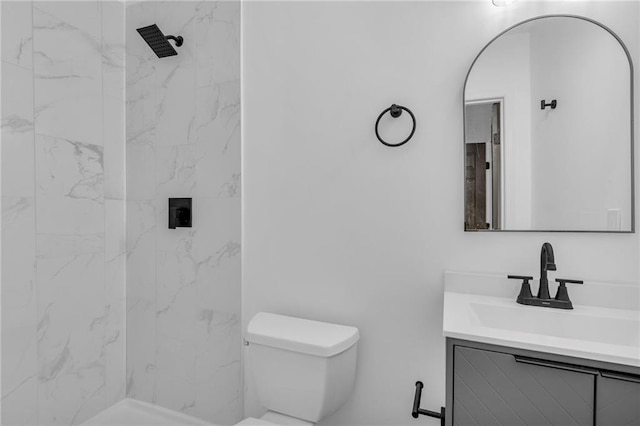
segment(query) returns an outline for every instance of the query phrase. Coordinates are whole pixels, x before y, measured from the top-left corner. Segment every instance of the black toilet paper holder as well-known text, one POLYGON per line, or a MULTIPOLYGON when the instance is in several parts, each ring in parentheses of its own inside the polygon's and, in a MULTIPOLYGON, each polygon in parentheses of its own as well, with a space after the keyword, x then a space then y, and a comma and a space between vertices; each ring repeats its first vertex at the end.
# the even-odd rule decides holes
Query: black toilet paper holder
POLYGON ((420 380, 415 383, 416 390, 415 388, 414 405, 413 403, 412 417, 417 418, 421 415, 423 415, 435 418, 439 418, 441 426, 445 426, 445 407, 441 407, 440 412, 431 411, 420 408, 421 395, 424 385, 420 380))

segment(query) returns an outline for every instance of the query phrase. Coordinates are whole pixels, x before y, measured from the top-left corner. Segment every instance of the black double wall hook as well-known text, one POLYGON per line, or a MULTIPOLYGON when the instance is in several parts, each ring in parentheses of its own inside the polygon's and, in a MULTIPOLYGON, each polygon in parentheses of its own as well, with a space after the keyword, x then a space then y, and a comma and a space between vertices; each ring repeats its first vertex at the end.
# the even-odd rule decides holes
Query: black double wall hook
POLYGON ((547 104, 544 99, 540 101, 541 110, 545 110, 547 108, 545 107, 550 107, 551 109, 555 109, 557 106, 557 100, 555 99, 548 103, 547 104))
POLYGON ((389 108, 385 109, 378 117, 375 124, 375 132, 378 139, 381 143, 387 146, 391 147, 395 147, 400 146, 404 144, 410 140, 414 134, 416 129, 416 120, 414 114, 407 108, 403 106, 395 104, 392 104, 389 108), (413 124, 411 132, 407 138, 399 143, 394 144, 386 142, 380 135, 378 130, 378 126, 381 119, 388 111, 392 118, 397 118, 401 116, 403 110, 407 112, 411 116, 413 124))

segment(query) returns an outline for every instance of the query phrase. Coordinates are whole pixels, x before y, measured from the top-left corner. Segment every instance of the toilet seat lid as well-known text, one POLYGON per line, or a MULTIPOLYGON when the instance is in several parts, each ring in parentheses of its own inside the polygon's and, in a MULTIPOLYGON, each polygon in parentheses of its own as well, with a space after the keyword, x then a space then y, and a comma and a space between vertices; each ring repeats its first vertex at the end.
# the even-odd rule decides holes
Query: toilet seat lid
POLYGON ((355 344, 359 338, 359 330, 354 327, 316 321, 269 313, 261 312, 253 317, 248 326, 246 336, 248 342, 295 352, 324 357, 330 357, 345 351, 355 344))

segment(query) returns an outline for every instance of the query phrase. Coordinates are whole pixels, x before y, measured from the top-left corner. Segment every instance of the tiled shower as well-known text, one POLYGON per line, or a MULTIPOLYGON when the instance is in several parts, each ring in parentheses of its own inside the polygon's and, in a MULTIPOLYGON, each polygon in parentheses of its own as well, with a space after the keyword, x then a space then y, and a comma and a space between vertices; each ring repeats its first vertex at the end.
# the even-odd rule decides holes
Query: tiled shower
POLYGON ((240 319, 240 7, 238 2, 127 2, 105 1, 60 2, 2 1, 2 422, 7 425, 78 424, 126 396, 172 408, 215 422, 232 423, 241 418, 240 319), (186 39, 177 57, 158 59, 134 30, 153 23, 186 39), (168 197, 193 197, 193 228, 167 229, 168 197))
POLYGON ((127 395, 138 399, 151 402, 219 423, 234 423, 242 414, 240 351, 240 174, 240 6, 238 2, 144 2, 127 7, 127 137, 127 395), (169 34, 181 34, 185 40, 177 56, 159 59, 134 30, 155 22, 169 34), (193 228, 167 229, 168 197, 193 197, 193 228))

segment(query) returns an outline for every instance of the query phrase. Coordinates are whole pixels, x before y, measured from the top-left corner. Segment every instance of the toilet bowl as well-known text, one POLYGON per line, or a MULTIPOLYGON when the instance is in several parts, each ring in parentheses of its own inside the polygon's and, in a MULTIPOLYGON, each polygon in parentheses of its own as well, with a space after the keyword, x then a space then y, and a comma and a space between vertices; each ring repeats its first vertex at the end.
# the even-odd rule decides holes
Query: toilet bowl
POLYGON ((310 426, 338 410, 351 395, 355 381, 357 344, 359 333, 357 328, 263 312, 255 315, 248 325, 245 339, 248 344, 248 362, 253 373, 258 398, 261 405, 269 411, 260 418, 247 418, 235 426, 271 426, 275 425, 290 426, 310 426))

